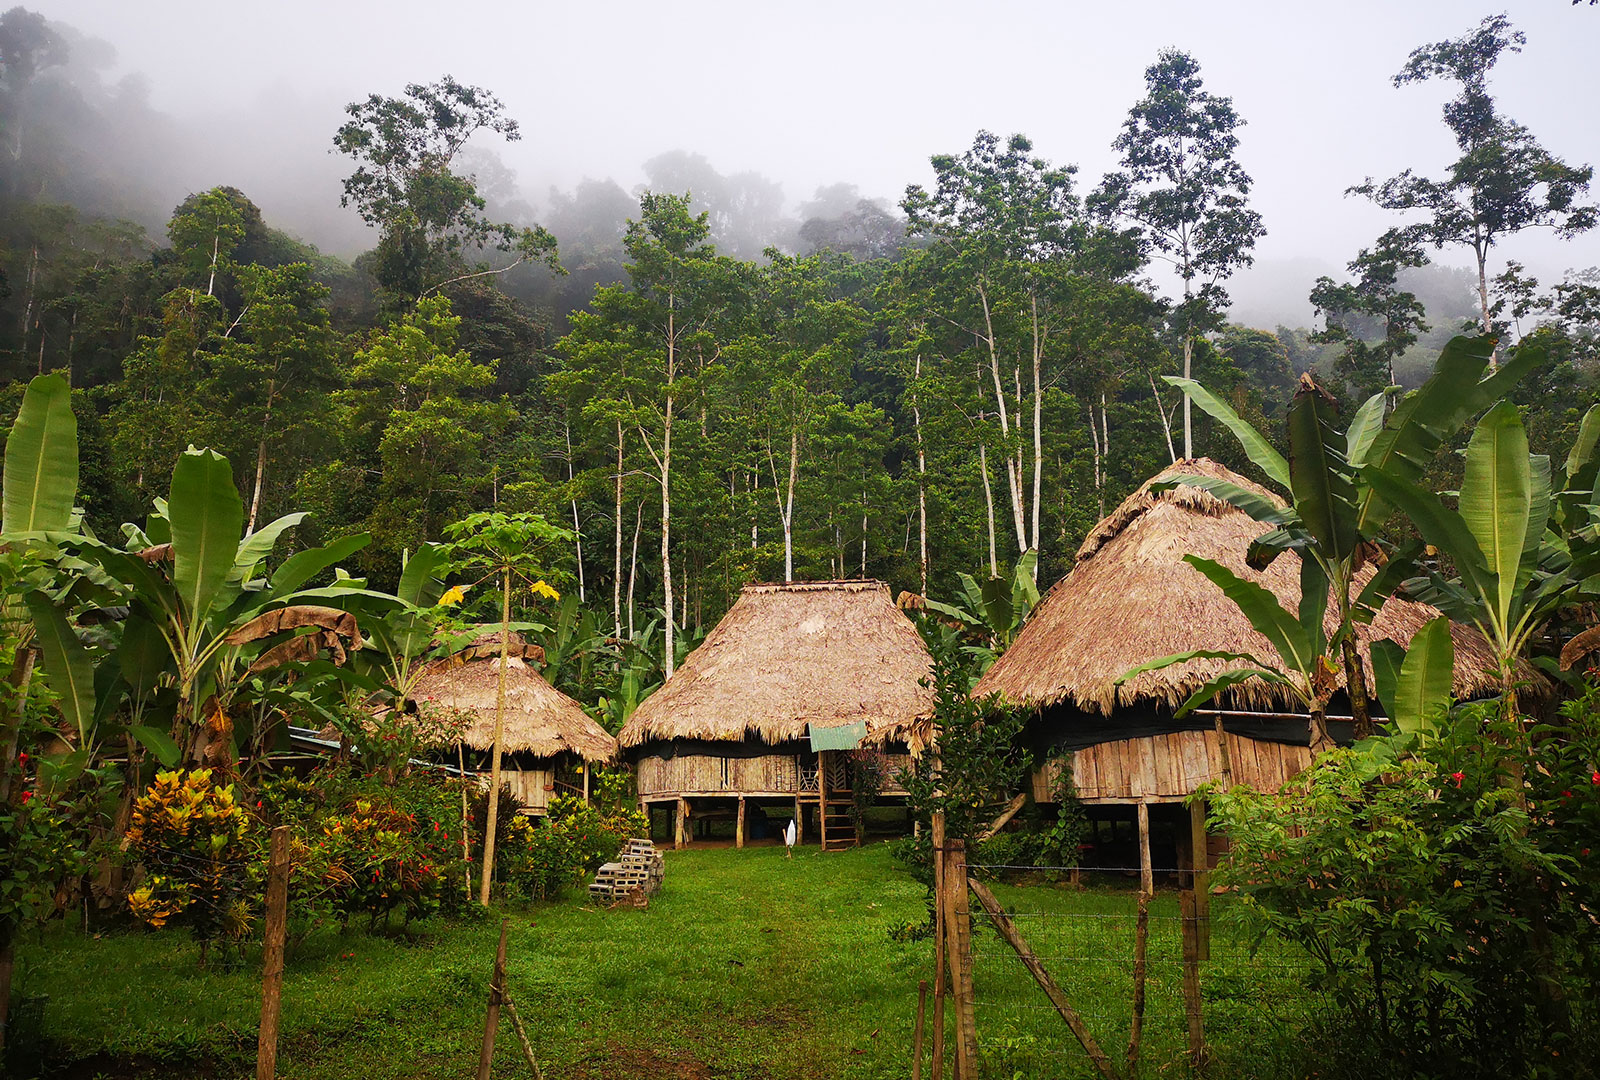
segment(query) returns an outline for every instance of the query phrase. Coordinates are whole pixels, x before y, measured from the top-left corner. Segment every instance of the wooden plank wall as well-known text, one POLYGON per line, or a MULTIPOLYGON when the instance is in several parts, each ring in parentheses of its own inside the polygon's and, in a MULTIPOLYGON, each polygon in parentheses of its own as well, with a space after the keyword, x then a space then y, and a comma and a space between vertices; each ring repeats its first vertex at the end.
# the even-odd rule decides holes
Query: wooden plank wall
POLYGON ((546 788, 553 783, 551 770, 545 769, 513 769, 503 771, 503 777, 510 788, 512 795, 524 809, 540 815, 546 813, 550 795, 546 788))
MULTIPOLYGON (((677 793, 728 794, 751 793, 792 794, 800 791, 798 760, 794 755, 765 755, 753 757, 728 757, 680 754, 670 759, 646 757, 639 760, 636 767, 638 794, 643 797, 677 793)), ((910 763, 909 755, 884 755, 886 768, 881 795, 904 795, 904 791, 892 778, 910 763)))
MULTIPOLYGON (((1222 779, 1222 754, 1216 731, 1179 731, 1143 738, 1107 742, 1077 751, 1072 756, 1074 781, 1079 799, 1120 801, 1188 796, 1206 781, 1222 779)), ((1229 733, 1225 735, 1233 781, 1267 793, 1273 791, 1310 764, 1309 747, 1256 740, 1229 733)), ((1034 797, 1038 802, 1051 800, 1055 777, 1048 764, 1033 774, 1034 797)))

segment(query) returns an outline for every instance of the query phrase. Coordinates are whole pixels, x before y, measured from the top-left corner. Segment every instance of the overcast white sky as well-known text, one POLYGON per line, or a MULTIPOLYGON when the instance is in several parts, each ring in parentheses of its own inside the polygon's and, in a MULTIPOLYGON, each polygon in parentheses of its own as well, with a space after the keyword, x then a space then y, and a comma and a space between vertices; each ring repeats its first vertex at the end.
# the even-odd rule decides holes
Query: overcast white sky
MULTIPOLYGON (((1269 233, 1256 249, 1263 266, 1242 293, 1299 277, 1341 265, 1392 221, 1391 216, 1341 192, 1368 174, 1385 177, 1409 166, 1437 175, 1455 150, 1438 116, 1445 84, 1393 88, 1389 80, 1414 46, 1462 34, 1493 11, 1505 10, 1530 39, 1524 53, 1503 59, 1492 84, 1503 109, 1569 162, 1600 163, 1600 9, 1559 0, 1526 0, 1481 8, 1455 0, 1276 2, 850 2, 501 2, 289 0, 245 4, 195 0, 35 0, 29 6, 115 44, 121 73, 144 73, 153 106, 203 122, 232 175, 197 154, 192 188, 233 182, 281 217, 306 204, 336 203, 338 167, 325 153, 346 101, 450 74, 498 92, 523 127, 524 140, 503 153, 533 196, 591 175, 634 185, 646 158, 677 147, 703 153, 723 172, 751 169, 782 181, 792 202, 823 184, 849 180, 869 194, 897 197, 908 182, 927 180, 930 153, 964 150, 978 128, 1030 134, 1040 154, 1079 165, 1084 189, 1115 163, 1109 147, 1159 48, 1177 45, 1199 59, 1208 90, 1230 96, 1247 122, 1240 150, 1269 233)), ((1505 247, 1544 279, 1600 262, 1600 235, 1565 243, 1531 235, 1505 247)))

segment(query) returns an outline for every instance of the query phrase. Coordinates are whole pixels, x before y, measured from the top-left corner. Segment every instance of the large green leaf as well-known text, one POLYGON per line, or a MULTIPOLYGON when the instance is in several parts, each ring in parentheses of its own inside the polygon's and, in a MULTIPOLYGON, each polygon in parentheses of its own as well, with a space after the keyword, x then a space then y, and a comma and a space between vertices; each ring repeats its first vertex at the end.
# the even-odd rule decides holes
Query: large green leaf
POLYGON ((243 580, 256 565, 269 556, 282 534, 305 520, 309 515, 303 512, 296 512, 278 518, 264 526, 239 543, 234 560, 234 576, 243 580))
POLYGON ((1232 407, 1196 381, 1175 376, 1163 376, 1164 381, 1178 388, 1197 405, 1228 428, 1239 442, 1249 459, 1271 479, 1287 490, 1290 486, 1289 465, 1267 439, 1248 423, 1239 417, 1232 407))
POLYGON ((1290 685, 1281 673, 1265 668, 1248 668, 1232 670, 1222 673, 1208 681, 1191 694, 1174 714, 1174 719, 1182 719, 1196 709, 1206 704, 1219 694, 1235 685, 1255 679, 1279 685, 1290 685))
POLYGON ((128 728, 128 733, 147 748, 165 768, 171 768, 177 764, 181 755, 181 750, 175 741, 166 733, 154 727, 145 725, 133 725, 128 728))
POLYGON ((270 577, 270 591, 276 595, 291 593, 299 589, 319 573, 365 547, 370 541, 370 534, 358 533, 338 539, 324 546, 296 553, 285 560, 270 577))
POLYGON ((1374 441, 1383 428, 1384 412, 1388 395, 1382 391, 1368 398, 1353 416, 1346 432, 1345 458, 1352 467, 1362 464, 1374 441))
POLYGON ((1145 662, 1127 671, 1116 680, 1118 686, 1145 672, 1159 670, 1195 659, 1215 659, 1246 663, 1256 668, 1266 669, 1268 665, 1263 661, 1248 653, 1229 651, 1197 649, 1165 656, 1145 662))
POLYGON ((30 382, 5 447, 2 493, 0 497, 0 533, 13 534, 66 530, 69 526, 78 480, 78 452, 77 423, 71 407, 69 384, 60 374, 39 375, 30 382))
POLYGON ((122 637, 116 656, 122 676, 136 701, 141 701, 155 691, 162 677, 172 666, 171 649, 157 626, 136 614, 132 614, 124 623, 122 637))
POLYGON ((243 504, 226 457, 209 450, 185 452, 179 459, 173 474, 169 504, 174 565, 172 580, 187 620, 192 627, 204 621, 236 561, 243 523, 243 504))
POLYGON ((429 607, 435 604, 444 590, 445 583, 443 579, 448 563, 445 546, 437 544, 425 544, 409 557, 401 575, 396 596, 406 603, 418 607, 429 607))
POLYGON ((1327 645, 1325 619, 1328 607, 1331 588, 1329 575, 1322 563, 1315 559, 1302 556, 1300 562, 1300 595, 1298 615, 1298 622, 1310 645, 1311 651, 1316 654, 1326 653, 1327 645))
POLYGON ((1191 554, 1183 558, 1220 588, 1248 619, 1252 626, 1272 644, 1286 666, 1309 679, 1314 671, 1314 666, 1321 653, 1304 632, 1298 620, 1280 605, 1275 595, 1262 586, 1239 577, 1220 563, 1191 554))
POLYGON ((1424 733, 1434 729, 1450 707, 1454 657, 1450 620, 1441 615, 1427 624, 1415 634, 1398 673, 1393 700, 1384 700, 1390 715, 1400 730, 1409 733, 1424 733))
POLYGON ((1565 470, 1568 480, 1572 480, 1589 462, 1593 456, 1597 444, 1600 440, 1600 403, 1590 407, 1580 423, 1579 430, 1566 461, 1565 470))
POLYGON ((1289 467, 1296 511, 1306 531, 1313 536, 1323 557, 1331 564, 1345 561, 1353 552, 1357 539, 1354 486, 1347 473, 1347 464, 1342 451, 1337 444, 1331 405, 1319 390, 1305 389, 1296 393, 1288 414, 1289 467))
POLYGON ((1399 675, 1405 656, 1405 648, 1396 642, 1388 639, 1382 639, 1371 642, 1370 653, 1377 696, 1389 716, 1393 718, 1398 695, 1399 675))
POLYGON ((1509 626, 1532 517, 1534 482, 1526 432, 1515 404, 1502 402, 1489 411, 1478 423, 1469 442, 1459 500, 1459 513, 1477 544, 1487 570, 1494 579, 1492 601, 1498 625, 1509 626))
POLYGON ((41 591, 27 593, 26 600, 43 654, 45 676, 50 688, 56 693, 62 714, 79 732, 81 747, 87 744, 95 710, 94 667, 85 648, 61 611, 41 591))
POLYGON ((1270 524, 1278 524, 1294 520, 1293 510, 1286 508, 1276 500, 1227 480, 1199 475, 1178 474, 1150 485, 1152 493, 1183 486, 1192 487, 1211 494, 1246 514, 1254 520, 1270 524))
POLYGON ((1477 595, 1486 609, 1496 591, 1496 584, 1472 533, 1460 515, 1442 504, 1436 495, 1369 464, 1362 469, 1362 475, 1378 495, 1406 515, 1426 543, 1448 554, 1469 592, 1477 595))

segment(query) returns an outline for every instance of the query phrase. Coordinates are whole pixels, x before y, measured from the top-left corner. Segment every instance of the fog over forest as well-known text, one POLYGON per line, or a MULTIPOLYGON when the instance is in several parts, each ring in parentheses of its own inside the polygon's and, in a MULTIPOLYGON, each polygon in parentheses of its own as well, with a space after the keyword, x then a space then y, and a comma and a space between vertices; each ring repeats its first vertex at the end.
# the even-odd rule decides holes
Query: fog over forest
MULTIPOLYGON (((173 206, 188 194, 225 183, 245 191, 273 225, 347 259, 372 246, 376 235, 337 203, 347 163, 330 149, 346 103, 449 75, 495 92, 522 126, 522 141, 475 140, 480 187, 511 217, 547 221, 585 180, 612 181, 626 194, 642 184, 711 186, 713 172, 737 182, 739 198, 771 227, 733 247, 795 246, 799 219, 827 188, 843 184, 892 208, 908 183, 927 183, 929 155, 961 151, 977 129, 1028 134, 1043 157, 1077 165, 1080 191, 1116 164, 1110 145, 1156 51, 1180 46, 1203 64, 1208 90, 1230 96, 1245 122, 1239 152, 1266 228, 1254 264, 1231 281, 1234 320, 1266 328, 1311 324, 1307 293, 1318 274, 1335 273, 1394 218, 1344 188, 1408 168, 1434 176, 1451 160, 1452 140, 1438 120, 1443 85, 1395 87, 1389 81, 1415 43, 1452 33, 1475 17, 1452 1, 1324 5, 1155 3, 1131 16, 1115 5, 999 3, 978 11, 962 4, 653 5, 455 4, 447 14, 420 2, 326 4, 297 0, 250 8, 182 0, 133 5, 110 0, 44 0, 35 9, 77 31, 69 77, 115 103, 116 124, 96 136, 121 212, 159 232, 173 206)), ((1531 128, 1557 157, 1584 161, 1600 143, 1592 102, 1600 96, 1600 71, 1589 61, 1598 23, 1585 6, 1523 1, 1505 7, 1531 44, 1495 69, 1495 93, 1506 114, 1531 128)), ((1536 229, 1508 240, 1497 254, 1523 262, 1542 282, 1600 262, 1600 239, 1591 234, 1565 244, 1536 229)), ((1445 250, 1435 263, 1465 267, 1461 252, 1445 250)))

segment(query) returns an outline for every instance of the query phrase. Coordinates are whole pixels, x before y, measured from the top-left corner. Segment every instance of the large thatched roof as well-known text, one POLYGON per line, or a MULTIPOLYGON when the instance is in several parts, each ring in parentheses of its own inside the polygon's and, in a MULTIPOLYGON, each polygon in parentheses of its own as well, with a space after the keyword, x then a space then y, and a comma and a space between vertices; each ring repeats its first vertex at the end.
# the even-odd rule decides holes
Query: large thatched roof
MULTIPOLYGON (((1299 596, 1298 559, 1284 556, 1259 573, 1244 564, 1248 545, 1267 528, 1209 493, 1185 485, 1153 494, 1150 485, 1181 473, 1225 479, 1275 499, 1276 495, 1203 457, 1175 463, 1135 492, 1092 530, 1080 548, 1075 568, 1049 591, 1013 644, 975 686, 975 694, 1000 693, 1014 703, 1037 708, 1062 703, 1101 712, 1143 701, 1175 707, 1212 676, 1239 664, 1199 659, 1141 675, 1118 688, 1117 680, 1133 667, 1153 659, 1197 649, 1244 652, 1269 660, 1276 654, 1223 592, 1182 559, 1188 553, 1210 558, 1269 589, 1290 612, 1296 610, 1299 596)), ((1388 638, 1407 645, 1416 631, 1440 613, 1425 605, 1391 597, 1369 626, 1359 628, 1359 650, 1372 686, 1369 642, 1388 638)), ((1458 625, 1453 630, 1456 660, 1453 690, 1461 697, 1482 695, 1497 689, 1489 646, 1474 629, 1458 625)), ((1250 680, 1221 699, 1232 707, 1263 710, 1299 708, 1287 689, 1250 680)), ((1359 573, 1358 587, 1375 571, 1370 566, 1359 573)))
MULTIPOLYGON (((506 692, 501 749, 505 752, 527 752, 539 757, 553 757, 570 752, 590 762, 605 762, 615 757, 617 741, 581 709, 577 702, 550 686, 534 666, 518 655, 515 645, 506 662, 506 692)), ((422 703, 458 710, 469 720, 462 741, 467 745, 484 751, 492 748, 500 660, 497 653, 482 657, 488 645, 433 663, 421 677, 411 697, 422 703)))
POLYGON ((625 749, 650 741, 675 739, 737 741, 752 737, 771 744, 805 737, 809 727, 830 727, 865 721, 868 743, 902 739, 919 752, 933 708, 933 690, 920 684, 930 671, 931 659, 914 625, 893 605, 887 585, 874 581, 748 585, 718 625, 657 692, 639 706, 618 738, 625 749))

